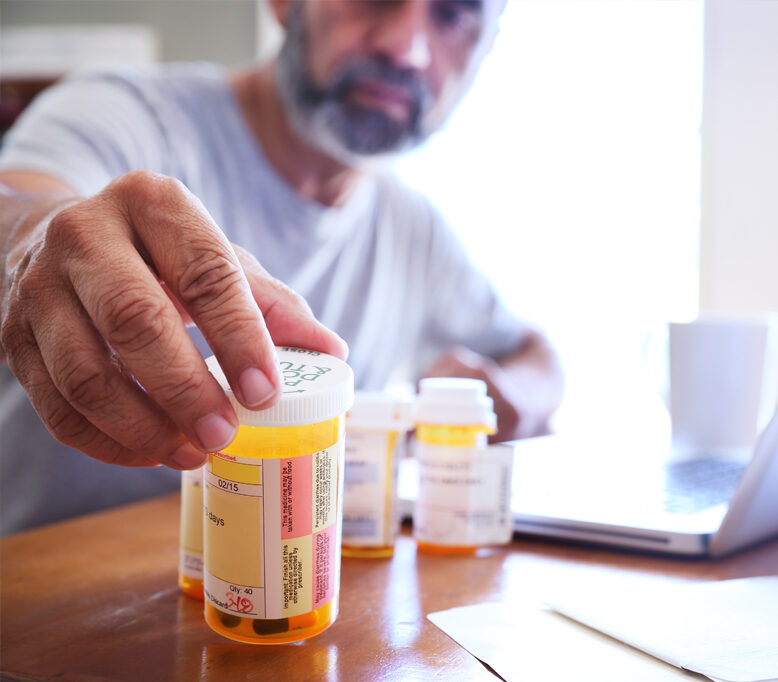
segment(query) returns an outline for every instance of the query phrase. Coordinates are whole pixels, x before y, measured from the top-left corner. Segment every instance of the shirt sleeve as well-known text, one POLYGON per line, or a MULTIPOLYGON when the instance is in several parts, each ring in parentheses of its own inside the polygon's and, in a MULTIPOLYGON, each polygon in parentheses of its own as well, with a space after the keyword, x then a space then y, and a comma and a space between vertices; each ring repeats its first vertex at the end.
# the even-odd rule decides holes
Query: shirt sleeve
POLYGON ((456 346, 464 346, 482 355, 498 358, 511 352, 520 346, 528 331, 528 325, 511 311, 487 275, 476 267, 459 238, 438 213, 433 210, 428 277, 426 292, 427 317, 424 331, 422 335, 423 351, 419 359, 418 372, 423 371, 442 353, 456 346))
POLYGON ((161 123, 140 89, 120 73, 104 74, 93 72, 74 75, 46 90, 37 97, 7 134, 0 152, 0 170, 25 170, 48 174, 66 183, 86 197, 97 192, 115 177, 136 169, 148 169, 164 173, 168 141, 161 123))

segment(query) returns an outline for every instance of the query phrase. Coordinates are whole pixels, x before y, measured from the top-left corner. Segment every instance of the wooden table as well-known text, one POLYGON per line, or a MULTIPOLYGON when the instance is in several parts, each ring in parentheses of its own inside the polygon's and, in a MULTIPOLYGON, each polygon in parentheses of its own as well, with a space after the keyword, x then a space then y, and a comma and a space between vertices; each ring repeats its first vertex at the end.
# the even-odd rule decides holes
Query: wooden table
POLYGON ((232 642, 212 632, 203 622, 202 603, 181 595, 177 587, 179 496, 174 494, 9 537, 0 542, 1 598, 0 643, 0 680, 232 681, 237 680, 498 680, 490 671, 425 618, 429 612, 486 601, 519 601, 546 591, 572 571, 597 570, 640 573, 677 578, 712 580, 778 573, 778 540, 723 560, 711 561, 663 558, 521 539, 504 548, 485 551, 478 557, 439 557, 418 555, 407 532, 400 539, 392 560, 343 559, 341 613, 333 627, 305 643, 282 646, 252 646, 232 642))

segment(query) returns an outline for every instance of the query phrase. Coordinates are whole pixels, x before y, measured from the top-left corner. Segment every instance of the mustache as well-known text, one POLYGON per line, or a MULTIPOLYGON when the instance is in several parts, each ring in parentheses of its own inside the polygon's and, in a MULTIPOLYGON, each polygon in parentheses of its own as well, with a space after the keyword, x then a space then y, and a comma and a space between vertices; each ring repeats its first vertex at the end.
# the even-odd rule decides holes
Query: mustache
POLYGON ((330 85, 318 89, 318 93, 311 93, 316 99, 315 104, 331 101, 342 102, 351 89, 365 81, 378 81, 394 87, 403 89, 407 94, 410 103, 417 116, 426 110, 433 99, 432 87, 416 70, 399 67, 388 59, 380 56, 352 58, 342 65, 330 85))

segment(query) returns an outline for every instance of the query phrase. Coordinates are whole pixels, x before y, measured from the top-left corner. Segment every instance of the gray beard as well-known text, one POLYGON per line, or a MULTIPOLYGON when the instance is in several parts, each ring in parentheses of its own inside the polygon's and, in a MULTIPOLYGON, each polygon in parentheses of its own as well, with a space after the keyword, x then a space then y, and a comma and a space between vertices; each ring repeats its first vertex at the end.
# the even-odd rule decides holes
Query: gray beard
POLYGON ((293 3, 290 11, 286 37, 275 66, 276 85, 293 130, 306 143, 348 166, 357 167, 379 165, 423 143, 432 131, 425 130, 422 121, 432 99, 429 90, 416 73, 399 69, 383 60, 372 58, 346 64, 331 86, 322 88, 314 84, 307 71, 305 58, 307 42, 303 24, 301 4, 293 3), (344 96, 352 82, 365 76, 406 88, 411 98, 412 105, 408 120, 403 122, 398 121, 380 111, 348 104, 344 96))

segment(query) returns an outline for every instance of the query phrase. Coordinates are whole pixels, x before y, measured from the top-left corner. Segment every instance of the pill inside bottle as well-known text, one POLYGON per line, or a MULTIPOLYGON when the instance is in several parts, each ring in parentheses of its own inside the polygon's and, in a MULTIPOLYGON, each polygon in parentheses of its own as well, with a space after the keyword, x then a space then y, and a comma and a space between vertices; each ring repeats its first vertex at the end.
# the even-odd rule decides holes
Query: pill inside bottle
POLYGON ((353 404, 353 373, 347 364, 336 358, 312 351, 285 347, 276 349, 282 376, 282 394, 277 404, 256 412, 242 407, 235 399, 215 358, 207 359, 208 368, 224 388, 238 416, 239 426, 235 440, 220 452, 210 454, 204 470, 204 583, 206 623, 215 631, 236 641, 261 644, 288 643, 312 637, 329 627, 338 617, 344 444, 344 414, 353 404))

